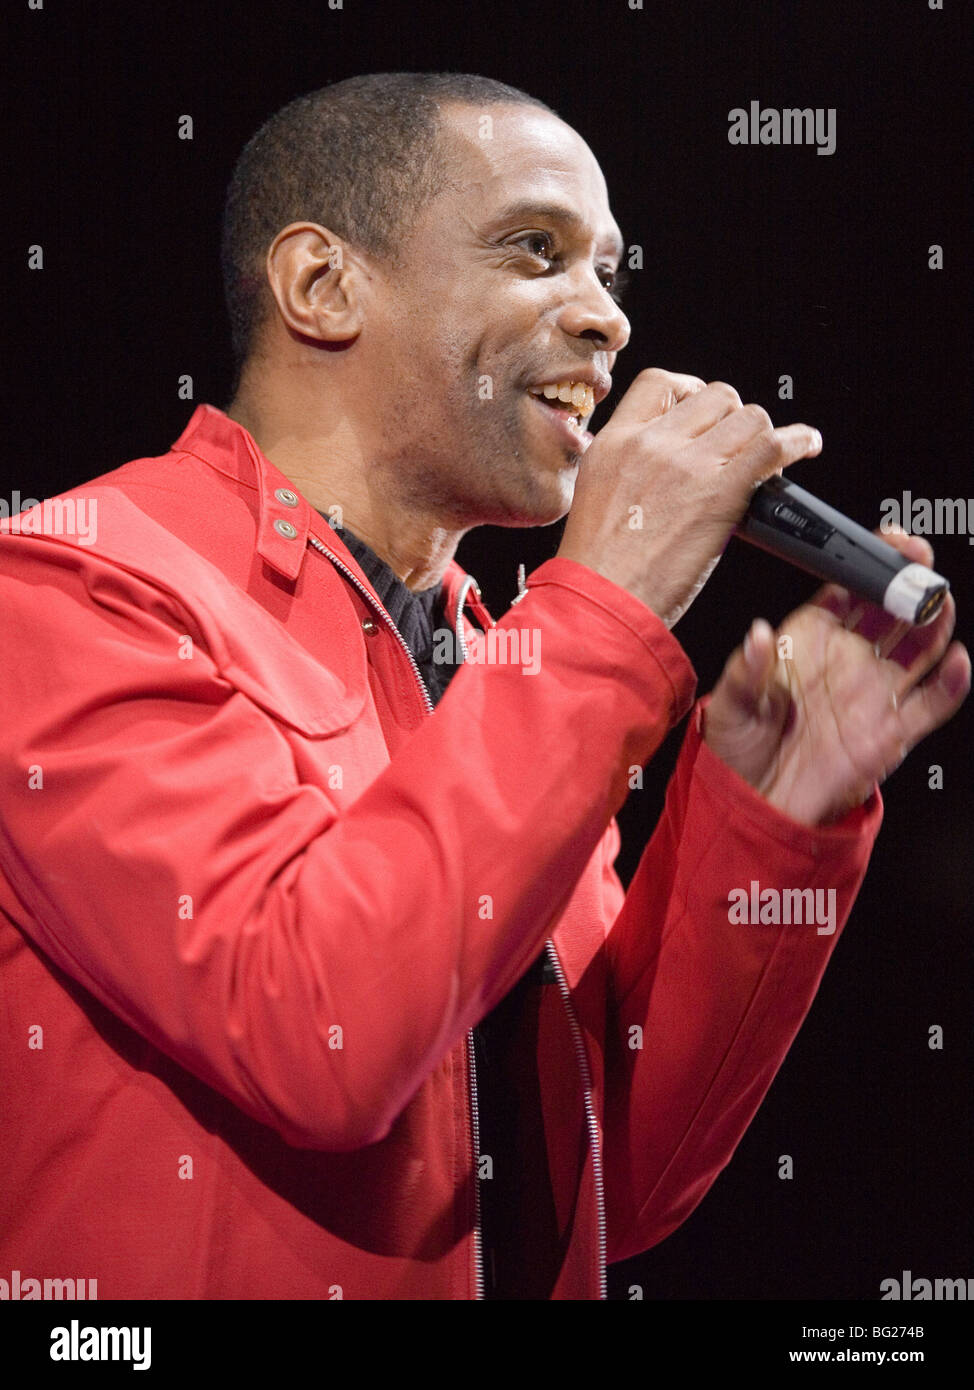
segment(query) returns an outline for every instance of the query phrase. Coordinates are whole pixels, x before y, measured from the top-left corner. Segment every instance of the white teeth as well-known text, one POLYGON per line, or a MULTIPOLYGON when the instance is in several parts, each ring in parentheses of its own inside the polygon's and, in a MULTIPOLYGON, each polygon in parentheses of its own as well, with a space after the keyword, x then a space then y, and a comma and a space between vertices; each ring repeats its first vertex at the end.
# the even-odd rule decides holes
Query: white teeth
POLYGON ((548 384, 544 386, 543 391, 544 397, 548 399, 553 399, 558 397, 559 393, 559 389, 558 385, 548 384))
POLYGON ((572 387, 570 383, 563 383, 559 385, 557 397, 560 401, 567 404, 572 402, 572 387))
POLYGON ((571 398, 573 406, 580 408, 585 405, 588 394, 588 389, 585 385, 579 384, 575 384, 572 389, 571 398))

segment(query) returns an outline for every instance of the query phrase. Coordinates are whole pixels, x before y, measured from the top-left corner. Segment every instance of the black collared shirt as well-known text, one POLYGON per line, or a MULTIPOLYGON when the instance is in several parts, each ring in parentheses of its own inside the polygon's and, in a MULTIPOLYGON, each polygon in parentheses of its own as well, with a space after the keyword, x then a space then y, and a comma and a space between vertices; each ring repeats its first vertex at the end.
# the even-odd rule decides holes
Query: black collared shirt
POLYGON ((452 659, 454 652, 454 642, 436 644, 436 633, 446 628, 451 632, 444 610, 445 597, 442 583, 422 591, 411 591, 394 571, 364 542, 346 528, 336 528, 339 535, 366 575, 410 650, 419 668, 434 707, 446 690, 452 677, 461 663, 452 659))

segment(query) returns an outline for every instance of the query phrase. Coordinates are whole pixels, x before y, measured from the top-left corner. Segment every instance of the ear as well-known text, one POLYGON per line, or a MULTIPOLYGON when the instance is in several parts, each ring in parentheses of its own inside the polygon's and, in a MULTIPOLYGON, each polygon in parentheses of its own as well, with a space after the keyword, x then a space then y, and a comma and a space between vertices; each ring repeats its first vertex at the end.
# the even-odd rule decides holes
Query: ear
POLYGON ((268 283, 283 321, 289 330, 311 340, 332 343, 348 342, 357 337, 362 327, 361 271, 357 257, 343 240, 321 225, 309 223, 293 223, 281 229, 268 249, 266 264, 268 283))

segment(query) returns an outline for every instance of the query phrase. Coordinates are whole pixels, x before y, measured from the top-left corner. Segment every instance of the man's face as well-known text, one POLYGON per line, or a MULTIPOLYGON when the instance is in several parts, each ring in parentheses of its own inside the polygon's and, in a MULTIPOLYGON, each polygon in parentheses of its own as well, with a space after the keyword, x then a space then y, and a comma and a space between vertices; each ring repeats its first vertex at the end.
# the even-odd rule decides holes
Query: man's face
POLYGON ((375 395, 370 399, 383 461, 395 467, 397 484, 451 524, 539 525, 554 522, 570 508, 580 458, 590 438, 572 412, 587 414, 607 393, 615 356, 628 340, 629 324, 609 291, 624 248, 610 211, 604 179, 592 152, 572 129, 545 111, 524 105, 456 106, 445 109, 442 122, 451 148, 449 188, 432 202, 408 231, 397 268, 375 276, 363 338, 375 395), (574 401, 545 403, 544 385, 575 383, 574 401))

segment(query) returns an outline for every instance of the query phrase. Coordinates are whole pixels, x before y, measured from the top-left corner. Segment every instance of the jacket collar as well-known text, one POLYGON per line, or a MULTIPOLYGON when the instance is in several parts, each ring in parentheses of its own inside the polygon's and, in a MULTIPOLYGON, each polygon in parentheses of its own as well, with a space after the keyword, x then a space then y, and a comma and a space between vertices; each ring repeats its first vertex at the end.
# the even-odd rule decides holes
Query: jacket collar
MULTIPOLYGON (((187 454, 257 492, 258 508, 256 548, 262 560, 288 580, 296 581, 300 573, 308 551, 309 535, 333 554, 379 601, 373 587, 356 560, 336 532, 279 469, 265 457, 248 431, 218 408, 203 402, 197 407, 183 432, 171 447, 175 453, 187 454)), ((442 578, 447 612, 453 620, 462 595, 463 605, 485 629, 494 623, 483 603, 476 582, 453 560, 442 578)))

